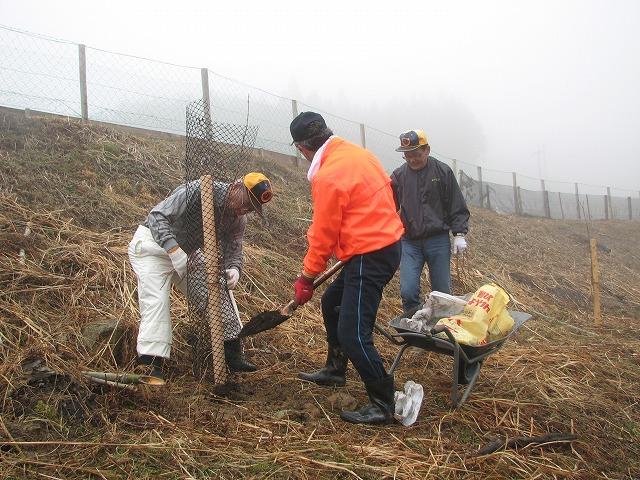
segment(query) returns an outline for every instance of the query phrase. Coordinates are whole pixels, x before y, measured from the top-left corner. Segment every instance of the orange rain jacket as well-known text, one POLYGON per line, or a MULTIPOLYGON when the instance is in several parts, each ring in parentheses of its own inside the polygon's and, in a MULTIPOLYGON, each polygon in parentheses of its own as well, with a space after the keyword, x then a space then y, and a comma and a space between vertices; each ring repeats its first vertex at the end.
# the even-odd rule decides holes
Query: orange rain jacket
POLYGON ((397 213, 389 177, 376 157, 369 151, 338 137, 333 137, 325 147, 319 168, 311 181, 313 209, 312 224, 307 233, 309 248, 304 260, 304 270, 307 275, 316 276, 325 270, 327 262, 333 253, 339 260, 346 261, 355 255, 369 253, 388 246, 399 240, 404 232, 403 224, 397 213))

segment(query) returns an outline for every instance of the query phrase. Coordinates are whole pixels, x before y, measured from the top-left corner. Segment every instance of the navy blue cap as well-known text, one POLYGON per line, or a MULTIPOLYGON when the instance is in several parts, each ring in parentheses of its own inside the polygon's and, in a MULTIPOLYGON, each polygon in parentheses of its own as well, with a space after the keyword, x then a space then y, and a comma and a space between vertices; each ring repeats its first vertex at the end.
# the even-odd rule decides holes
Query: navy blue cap
POLYGON ((327 127, 325 120, 321 115, 315 112, 302 112, 295 118, 293 120, 290 125, 290 131, 293 141, 292 143, 302 142, 318 134, 322 129, 326 129, 327 127))

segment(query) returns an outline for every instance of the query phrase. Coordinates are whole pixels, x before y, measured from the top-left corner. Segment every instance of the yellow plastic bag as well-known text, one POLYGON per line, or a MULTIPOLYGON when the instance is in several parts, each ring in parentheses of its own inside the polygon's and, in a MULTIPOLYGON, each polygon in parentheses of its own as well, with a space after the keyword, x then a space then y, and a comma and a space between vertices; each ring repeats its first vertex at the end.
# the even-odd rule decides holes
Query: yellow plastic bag
POLYGON ((461 314, 441 319, 436 325, 444 325, 453 335, 460 344, 479 346, 506 336, 513 329, 514 321, 506 309, 509 299, 505 291, 494 284, 485 284, 477 290, 467 303, 461 314))

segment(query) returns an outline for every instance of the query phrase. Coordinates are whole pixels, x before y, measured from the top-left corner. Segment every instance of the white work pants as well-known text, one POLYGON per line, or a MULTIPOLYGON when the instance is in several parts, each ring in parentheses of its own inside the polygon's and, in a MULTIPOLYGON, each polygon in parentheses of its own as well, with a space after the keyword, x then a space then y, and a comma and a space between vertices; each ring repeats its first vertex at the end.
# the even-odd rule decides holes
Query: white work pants
MULTIPOLYGON (((137 355, 148 355, 169 358, 172 339, 172 326, 170 316, 170 298, 171 286, 175 285, 183 294, 187 294, 187 278, 180 279, 173 267, 169 255, 156 243, 147 227, 139 226, 127 249, 131 265, 138 278, 138 294, 140 313, 140 323, 137 341, 137 355)), ((236 338, 242 326, 235 303, 232 299, 234 314, 226 314, 223 323, 224 341, 236 338)), ((204 260, 202 252, 198 250, 191 256, 196 256, 195 261, 190 261, 190 268, 196 270, 189 272, 191 283, 207 281, 204 272, 204 260)), ((206 311, 207 298, 206 287, 191 289, 200 294, 189 295, 190 308, 195 308, 202 312, 206 311)), ((226 291, 222 300, 228 302, 226 291)))

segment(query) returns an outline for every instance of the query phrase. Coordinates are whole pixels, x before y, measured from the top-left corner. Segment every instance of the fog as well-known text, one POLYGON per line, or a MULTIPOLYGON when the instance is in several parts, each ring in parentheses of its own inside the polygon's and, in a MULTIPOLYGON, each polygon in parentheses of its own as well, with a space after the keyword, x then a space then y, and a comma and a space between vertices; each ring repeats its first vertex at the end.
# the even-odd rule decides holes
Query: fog
POLYGON ((615 187, 637 197, 640 189, 640 9, 639 1, 465 1, 447 2, 419 1, 391 2, 376 6, 371 2, 326 0, 318 3, 296 1, 227 3, 198 1, 168 2, 61 2, 0 0, 0 21, 2 25, 73 41, 95 47, 184 65, 207 67, 216 73, 393 134, 412 128, 424 128, 437 154, 490 168, 554 180, 615 187))

